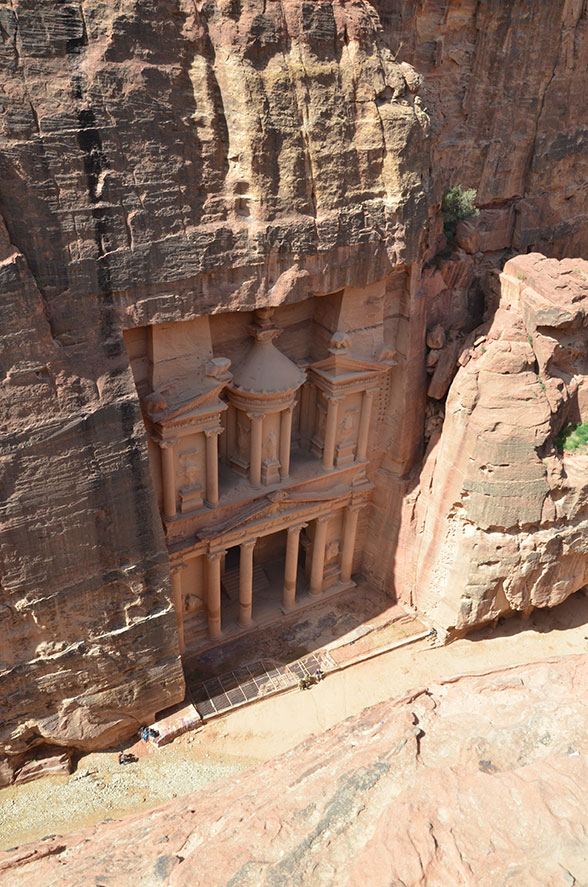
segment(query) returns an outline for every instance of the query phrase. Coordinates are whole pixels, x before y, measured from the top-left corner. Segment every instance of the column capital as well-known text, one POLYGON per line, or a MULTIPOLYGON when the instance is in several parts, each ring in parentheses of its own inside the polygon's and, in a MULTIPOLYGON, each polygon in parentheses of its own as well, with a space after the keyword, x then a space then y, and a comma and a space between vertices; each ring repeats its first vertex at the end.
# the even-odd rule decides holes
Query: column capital
POLYGON ((239 544, 241 549, 244 549, 248 551, 253 549, 256 544, 257 540, 258 539, 254 539, 252 540, 247 540, 240 543, 239 544))
POLYGON ((247 412, 246 414, 248 418, 249 418, 251 422, 262 420, 266 417, 264 413, 251 412, 247 412))
POLYGON ((293 535, 300 532, 307 527, 308 527, 308 523, 302 523, 291 526, 287 528, 287 535, 293 535))
POLYGON ((226 549, 222 550, 219 550, 207 552, 206 556, 209 561, 214 561, 215 559, 219 559, 223 557, 226 553, 226 549))
POLYGON ((338 403, 345 399, 346 394, 338 393, 331 393, 323 392, 325 399, 330 403, 338 403))
POLYGON ((345 507, 347 511, 352 512, 360 511, 362 509, 367 505, 367 502, 362 500, 358 501, 351 500, 345 507))
POLYGON ((184 562, 178 562, 174 563, 170 563, 170 573, 175 574, 179 572, 184 568, 186 567, 186 563, 184 562))
POLYGON ((206 437, 209 438, 215 435, 218 435, 223 432, 222 427, 218 426, 220 427, 202 429, 206 437))
POLYGON ((166 450, 171 448, 178 443, 178 438, 163 439, 155 438, 154 436, 153 440, 159 445, 161 449, 166 450))
POLYGON ((331 514, 326 514, 328 515, 321 515, 316 518, 315 519, 316 523, 323 525, 327 523, 330 518, 331 514))

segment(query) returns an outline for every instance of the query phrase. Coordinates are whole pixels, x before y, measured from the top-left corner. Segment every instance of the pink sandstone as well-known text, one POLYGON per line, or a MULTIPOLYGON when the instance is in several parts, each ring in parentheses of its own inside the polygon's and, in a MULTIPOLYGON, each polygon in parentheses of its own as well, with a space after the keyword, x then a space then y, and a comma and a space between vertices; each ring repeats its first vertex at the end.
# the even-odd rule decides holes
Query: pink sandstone
MULTIPOLYGON (((394 354, 396 366, 375 412, 367 472, 374 493, 360 528, 360 573, 380 589, 415 601, 443 627, 468 626, 511 608, 555 603, 578 585, 585 557, 573 535, 583 506, 579 480, 558 500, 559 479, 538 469, 500 524, 535 520, 540 504, 565 527, 557 504, 569 511, 565 571, 552 565, 543 582, 526 577, 517 540, 501 548, 514 588, 499 596, 504 569, 489 562, 487 576, 462 613, 460 590, 430 602, 427 570, 447 562, 446 551, 419 556, 418 578, 405 576, 425 522, 428 534, 445 521, 449 503, 434 503, 398 544, 422 454, 424 435, 438 434, 453 368, 453 343, 463 341, 495 297, 495 274, 512 250, 540 249, 551 256, 586 252, 586 142, 583 102, 588 20, 581 0, 481 3, 476 0, 286 3, 195 4, 186 0, 86 0, 81 4, 16 0, 1 13, 3 113, 0 119, 0 280, 4 311, 0 334, 1 512, 0 683, 0 781, 8 783, 30 754, 102 747, 125 736, 184 695, 184 684, 169 552, 148 459, 149 441, 123 335, 273 306, 285 312, 320 298, 341 300, 340 329, 370 354, 394 354), (477 187, 481 214, 455 232, 459 248, 447 257, 439 206, 446 186, 477 187), (426 353, 426 332, 441 323, 451 347, 430 359, 426 353)), ((563 393, 546 380, 537 434, 546 433, 563 393)), ((509 397, 508 379, 496 394, 509 397)))
POLYGON ((334 883, 355 887, 442 887, 459 883, 468 887, 492 887, 503 883, 519 887, 552 887, 587 883, 588 867, 585 840, 588 818, 585 798, 588 785, 588 658, 575 656, 473 676, 458 677, 368 709, 274 760, 143 815, 101 825, 63 837, 56 836, 0 855, 1 887, 61 887, 80 883, 119 887, 138 884, 178 887, 279 887, 283 884, 332 887, 334 883))
POLYGON ((417 485, 405 505, 402 537, 407 545, 404 595, 420 612, 425 613, 443 630, 458 632, 513 611, 554 606, 588 583, 588 456, 559 451, 555 438, 565 424, 588 421, 588 386, 586 358, 586 328, 588 312, 588 262, 577 259, 555 260, 533 253, 508 260, 501 278, 500 304, 491 320, 473 333, 463 349, 460 368, 448 394, 442 430, 433 434, 417 485))

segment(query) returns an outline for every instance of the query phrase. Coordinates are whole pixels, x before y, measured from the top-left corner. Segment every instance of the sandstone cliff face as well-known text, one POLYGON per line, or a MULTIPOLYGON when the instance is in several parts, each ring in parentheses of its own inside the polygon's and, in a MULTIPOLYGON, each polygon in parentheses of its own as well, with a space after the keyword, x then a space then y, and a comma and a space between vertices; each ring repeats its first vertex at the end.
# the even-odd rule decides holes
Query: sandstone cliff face
POLYGON ((406 60, 423 76, 422 99, 436 120, 432 159, 438 189, 457 184, 477 189, 479 206, 490 207, 501 221, 499 236, 478 248, 491 251, 510 246, 517 252, 535 250, 559 258, 586 254, 588 157, 584 76, 588 62, 588 13, 584 0, 558 2, 506 0, 499 3, 483 3, 475 0, 375 0, 387 38, 399 61, 406 60))
POLYGON ((59 887, 64 884, 153 885, 226 885, 232 887, 279 887, 283 885, 369 887, 445 887, 459 883, 472 887, 494 887, 498 884, 545 887, 586 883, 588 872, 585 843, 588 743, 587 660, 582 656, 468 677, 414 691, 403 698, 375 706, 268 763, 145 814, 29 845, 0 855, 0 885, 59 887))
MULTIPOLYGON (((511 248, 540 247, 554 256, 586 248, 585 131, 582 96, 586 54, 586 14, 582 2, 501 3, 382 0, 378 4, 337 2, 241 3, 138 0, 63 2, 18 0, 0 10, 3 99, 0 123, 0 212, 4 219, 0 273, 5 305, 0 402, 5 440, 2 451, 2 618, 0 630, 1 747, 16 757, 38 743, 88 747, 113 739, 183 694, 166 551, 148 468, 146 440, 122 334, 130 328, 294 301, 376 282, 383 284, 386 344, 398 352, 394 386, 379 422, 382 437, 363 568, 371 580, 393 592, 405 563, 395 548, 407 475, 421 453, 425 410, 426 324, 454 324, 463 312, 475 317, 478 284, 511 248), (456 182, 477 188, 485 211, 474 231, 461 231, 462 252, 421 276, 421 266, 439 251, 437 206, 445 186, 456 182)), ((443 398, 453 370, 447 356, 437 373, 436 393, 443 398)))
MULTIPOLYGON (((397 64, 384 44, 376 11, 367 4, 314 3, 266 4, 258 0, 238 5, 150 0, 69 4, 20 0, 0 10, 3 97, 0 162, 0 211, 4 219, 1 266, 4 313, 0 407, 6 436, 2 452, 2 620, 0 625, 1 747, 10 754, 13 770, 24 752, 40 743, 87 748, 112 741, 184 694, 172 605, 168 560, 147 461, 147 443, 122 335, 124 329, 161 321, 178 321, 221 310, 245 310, 381 280, 399 267, 388 290, 388 328, 405 323, 416 288, 409 269, 417 262, 428 213, 428 118, 415 94, 417 77, 397 64)), ((408 367, 423 350, 424 312, 420 312, 421 332, 400 347, 408 367)), ((404 437, 403 463, 408 464, 421 436, 417 420, 404 437)), ((398 390, 419 390, 419 377, 405 371, 398 390)), ((402 415, 404 396, 399 397, 395 412, 402 415)))
POLYGON ((555 605, 588 583, 588 457, 583 453, 559 452, 554 438, 566 422, 585 422, 588 417, 588 369, 586 346, 588 295, 588 262, 581 260, 551 260, 534 253, 508 261, 501 277, 501 302, 492 320, 473 333, 459 360, 462 364, 447 397, 443 427, 432 436, 424 467, 405 505, 403 538, 408 544, 405 594, 412 594, 412 602, 442 627, 460 631, 508 612, 555 605))

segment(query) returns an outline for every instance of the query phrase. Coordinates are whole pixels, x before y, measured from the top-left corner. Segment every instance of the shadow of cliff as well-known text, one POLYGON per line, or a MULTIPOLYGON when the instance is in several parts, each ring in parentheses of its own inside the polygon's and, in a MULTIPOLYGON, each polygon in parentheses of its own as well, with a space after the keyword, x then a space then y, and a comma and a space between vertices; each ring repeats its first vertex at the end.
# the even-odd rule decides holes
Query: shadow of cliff
POLYGON ((570 629, 586 626, 588 641, 588 594, 581 590, 571 595, 559 605, 551 608, 536 608, 527 616, 521 613, 501 617, 494 623, 471 632, 466 636, 464 640, 474 643, 492 638, 506 638, 515 636, 526 632, 543 635, 553 635, 570 629))

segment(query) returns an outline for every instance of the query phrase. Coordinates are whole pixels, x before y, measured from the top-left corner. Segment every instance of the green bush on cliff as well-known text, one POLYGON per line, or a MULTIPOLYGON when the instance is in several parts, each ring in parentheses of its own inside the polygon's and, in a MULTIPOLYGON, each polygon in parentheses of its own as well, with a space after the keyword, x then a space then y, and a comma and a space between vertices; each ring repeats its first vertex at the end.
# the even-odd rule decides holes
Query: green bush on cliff
POLYGON ((456 185, 445 192, 442 201, 441 209, 443 215, 445 232, 453 235, 458 222, 478 214, 478 211, 474 203, 477 193, 475 189, 462 189, 461 185, 456 185))
POLYGON ((576 425, 568 422, 556 437, 556 444, 558 449, 569 452, 585 449, 588 445, 588 422, 576 425))

